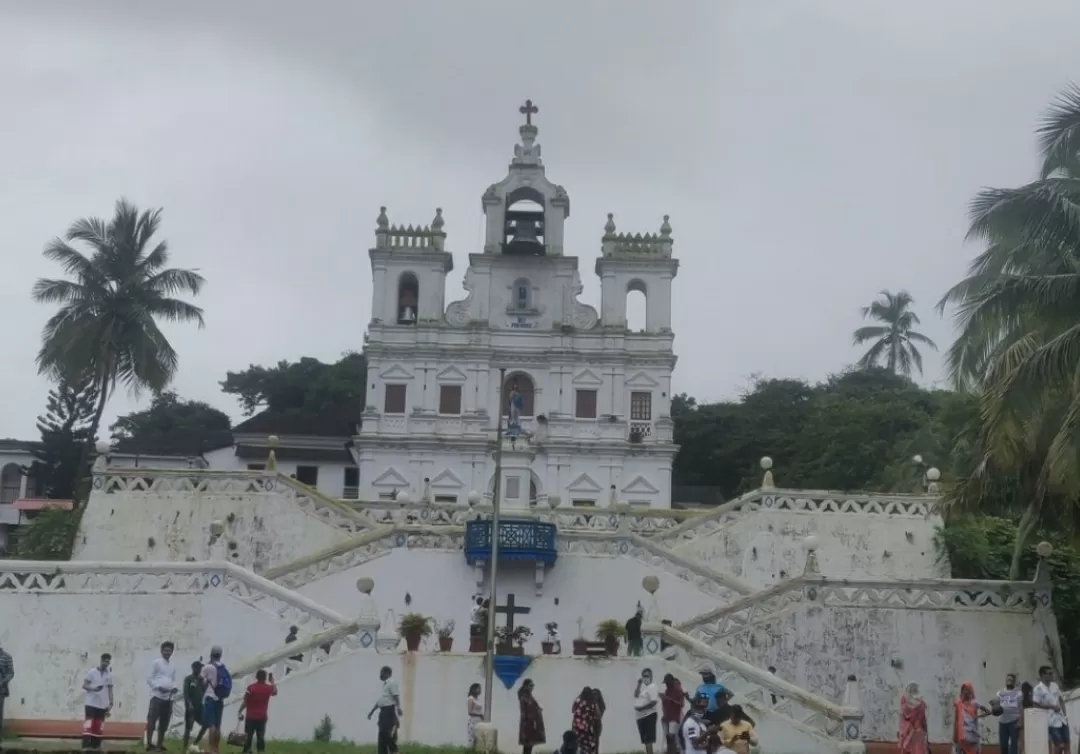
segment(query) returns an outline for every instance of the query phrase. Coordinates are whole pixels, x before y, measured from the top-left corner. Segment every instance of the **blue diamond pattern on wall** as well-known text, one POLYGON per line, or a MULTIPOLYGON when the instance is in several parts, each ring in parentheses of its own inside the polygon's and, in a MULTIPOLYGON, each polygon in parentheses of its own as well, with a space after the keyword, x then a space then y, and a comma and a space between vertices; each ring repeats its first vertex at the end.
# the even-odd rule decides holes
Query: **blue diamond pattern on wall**
POLYGON ((406 534, 402 533, 398 533, 395 537, 395 547, 405 547, 407 542, 407 538, 406 534))
POLYGON ((209 582, 212 587, 218 587, 222 582, 220 577, 216 572, 210 577, 209 582))
POLYGON ((646 649, 649 654, 656 654, 659 649, 659 644, 655 637, 650 637, 646 645, 646 649))
POLYGON ((629 550, 629 543, 625 540, 621 540, 618 547, 620 554, 627 554, 629 550))
POLYGON ((93 487, 96 489, 101 489, 104 485, 104 477, 98 476, 93 479, 93 487))
POLYGON ((360 643, 362 647, 366 648, 370 647, 374 640, 370 632, 365 631, 362 635, 360 639, 360 643))
POLYGON ((854 723, 849 723, 846 728, 846 735, 849 740, 854 740, 858 738, 859 734, 859 727, 854 723))

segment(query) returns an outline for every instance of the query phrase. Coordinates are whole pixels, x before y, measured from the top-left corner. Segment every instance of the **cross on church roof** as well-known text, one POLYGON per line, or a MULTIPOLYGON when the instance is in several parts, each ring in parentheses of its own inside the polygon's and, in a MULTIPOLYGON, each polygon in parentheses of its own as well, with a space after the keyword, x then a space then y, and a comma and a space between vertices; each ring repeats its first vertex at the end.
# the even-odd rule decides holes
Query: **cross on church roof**
POLYGON ((531 125, 531 118, 533 114, 538 113, 538 107, 534 105, 531 99, 527 99, 524 105, 519 108, 519 112, 525 115, 526 119, 526 125, 531 125))

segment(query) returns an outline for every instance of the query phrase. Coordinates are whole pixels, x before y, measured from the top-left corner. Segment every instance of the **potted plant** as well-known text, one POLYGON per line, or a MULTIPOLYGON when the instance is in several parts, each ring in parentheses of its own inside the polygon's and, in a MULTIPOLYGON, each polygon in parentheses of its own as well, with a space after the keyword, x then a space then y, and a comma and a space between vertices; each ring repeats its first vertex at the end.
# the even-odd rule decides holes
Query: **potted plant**
POLYGON ((455 621, 451 619, 437 629, 439 647, 439 651, 444 652, 449 652, 452 650, 453 638, 453 633, 455 626, 455 621))
POLYGON ((524 656, 524 644, 532 634, 531 630, 525 626, 517 626, 511 631, 507 631, 506 627, 502 626, 495 629, 496 654, 505 655, 524 656))
POLYGON ((406 640, 407 651, 418 651, 421 639, 430 636, 433 631, 431 618, 418 613, 406 613, 401 617, 398 628, 399 634, 406 640))
POLYGON ((623 623, 616 619, 606 619, 597 624, 596 631, 596 640, 604 642, 609 657, 618 655, 619 640, 627 635, 623 623))
POLYGON ((574 656, 586 656, 588 642, 584 635, 584 618, 579 616, 577 620, 578 636, 572 642, 572 651, 574 656))
POLYGON ((478 653, 486 652, 487 648, 486 643, 486 634, 480 634, 470 633, 470 641, 469 652, 474 653, 478 653))

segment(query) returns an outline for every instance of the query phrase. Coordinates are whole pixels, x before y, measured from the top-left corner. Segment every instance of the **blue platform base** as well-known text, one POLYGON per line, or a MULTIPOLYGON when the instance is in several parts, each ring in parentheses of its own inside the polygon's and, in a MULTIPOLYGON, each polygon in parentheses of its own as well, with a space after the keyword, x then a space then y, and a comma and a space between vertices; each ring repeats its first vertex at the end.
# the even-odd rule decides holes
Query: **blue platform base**
POLYGON ((507 689, 511 689, 517 681, 523 674, 531 662, 532 657, 524 656, 497 655, 493 656, 493 672, 503 683, 507 689))

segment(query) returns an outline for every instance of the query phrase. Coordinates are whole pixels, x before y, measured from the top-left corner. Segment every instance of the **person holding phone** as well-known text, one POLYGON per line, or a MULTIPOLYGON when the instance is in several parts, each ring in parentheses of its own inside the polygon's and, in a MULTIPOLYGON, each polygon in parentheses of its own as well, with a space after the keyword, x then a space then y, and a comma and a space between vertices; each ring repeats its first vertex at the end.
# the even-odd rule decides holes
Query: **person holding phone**
POLYGON ((245 729, 245 742, 243 748, 243 754, 250 754, 254 738, 257 752, 265 752, 265 736, 270 699, 277 694, 277 690, 272 672, 268 675, 266 671, 260 669, 256 674, 256 681, 247 687, 244 697, 238 712, 239 719, 244 721, 245 729), (245 710, 247 715, 245 720, 245 710))
POLYGON ((656 742, 657 735, 658 709, 660 694, 658 687, 654 682, 651 670, 644 668, 637 682, 634 692, 634 709, 640 741, 644 747, 646 754, 653 754, 653 747, 656 742))
POLYGON ((113 680, 110 668, 111 655, 106 653, 101 655, 99 665, 89 670, 85 676, 82 688, 85 694, 84 709, 84 720, 82 749, 101 749, 104 721, 109 715, 114 705, 113 680))

